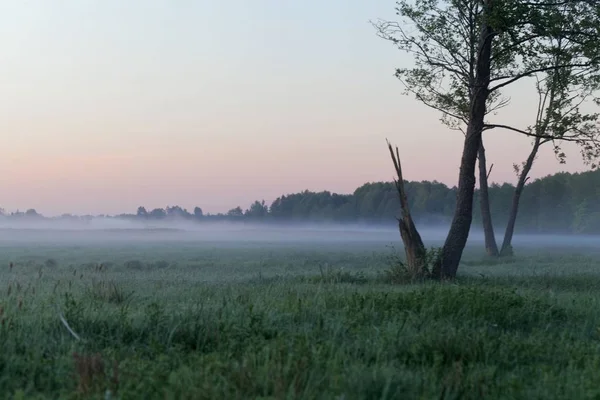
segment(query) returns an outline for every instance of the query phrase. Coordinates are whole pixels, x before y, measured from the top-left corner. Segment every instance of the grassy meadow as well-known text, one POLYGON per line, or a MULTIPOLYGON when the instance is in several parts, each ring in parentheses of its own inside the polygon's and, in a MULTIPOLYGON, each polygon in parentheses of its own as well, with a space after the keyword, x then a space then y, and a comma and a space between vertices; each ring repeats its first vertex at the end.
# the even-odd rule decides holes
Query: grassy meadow
POLYGON ((132 243, 36 244, 28 243, 3 244, 0 253, 0 396, 9 399, 134 399, 600 399, 600 253, 589 248, 515 247, 519 257, 496 262, 483 258, 481 247, 470 247, 465 255, 457 282, 446 284, 392 284, 385 271, 393 265, 395 251, 382 242, 313 244, 295 243, 137 242, 132 243))

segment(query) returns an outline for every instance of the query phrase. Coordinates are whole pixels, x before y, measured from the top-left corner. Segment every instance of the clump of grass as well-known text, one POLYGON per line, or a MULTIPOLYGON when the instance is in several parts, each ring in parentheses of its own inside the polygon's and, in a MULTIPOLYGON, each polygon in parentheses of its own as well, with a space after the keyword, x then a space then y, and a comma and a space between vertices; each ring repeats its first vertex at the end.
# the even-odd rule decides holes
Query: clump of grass
POLYGON ((468 266, 494 266, 511 264, 515 264, 518 260, 517 258, 511 255, 507 255, 500 257, 486 257, 478 259, 464 260, 460 263, 463 265, 468 266))
POLYGON ((298 282, 303 280, 295 276, 286 276, 278 274, 271 276, 265 276, 260 272, 255 276, 244 281, 248 284, 273 284, 294 281, 298 282))
POLYGON ((124 267, 127 269, 134 270, 141 270, 146 269, 147 265, 143 262, 139 260, 129 260, 124 263, 124 267))
POLYGON ((96 353, 88 355, 75 352, 72 354, 75 370, 75 376, 77 383, 77 390, 80 394, 88 396, 96 393, 100 393, 104 392, 106 397, 110 398, 110 395, 116 394, 118 389, 119 377, 118 363, 115 361, 113 365, 112 377, 109 379, 105 362, 100 353, 96 353))
POLYGON ((167 261, 165 260, 161 260, 154 262, 152 265, 153 268, 162 269, 168 268, 171 264, 167 261))
POLYGON ((360 271, 354 272, 345 271, 341 268, 334 268, 327 264, 324 269, 323 265, 319 265, 320 273, 321 274, 307 278, 306 281, 313 283, 338 284, 346 283, 353 284, 363 284, 368 282, 368 280, 364 273, 360 271))
POLYGON ((113 281, 99 280, 100 281, 93 280, 89 286, 86 293, 90 298, 101 301, 118 305, 123 304, 131 300, 134 294, 134 291, 127 291, 119 284, 113 281))
POLYGON ((165 269, 171 267, 172 265, 171 263, 165 260, 158 260, 154 262, 150 262, 146 263, 139 260, 129 260, 124 263, 124 268, 131 270, 144 270, 161 269, 165 269))

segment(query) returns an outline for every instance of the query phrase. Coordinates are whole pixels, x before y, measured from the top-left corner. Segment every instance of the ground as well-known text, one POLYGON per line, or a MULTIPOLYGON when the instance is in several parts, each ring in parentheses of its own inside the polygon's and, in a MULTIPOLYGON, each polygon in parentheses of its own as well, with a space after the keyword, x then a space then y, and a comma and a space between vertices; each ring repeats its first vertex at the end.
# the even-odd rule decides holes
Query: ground
POLYGON ((517 247, 518 258, 497 262, 484 259, 480 245, 469 247, 460 268, 460 278, 452 284, 389 284, 383 272, 390 267, 392 249, 377 241, 362 243, 356 240, 351 243, 199 242, 128 242, 40 244, 22 243, 5 244, 0 250, 0 392, 8 398, 279 399, 600 399, 598 376, 600 369, 600 255, 593 248, 517 247))

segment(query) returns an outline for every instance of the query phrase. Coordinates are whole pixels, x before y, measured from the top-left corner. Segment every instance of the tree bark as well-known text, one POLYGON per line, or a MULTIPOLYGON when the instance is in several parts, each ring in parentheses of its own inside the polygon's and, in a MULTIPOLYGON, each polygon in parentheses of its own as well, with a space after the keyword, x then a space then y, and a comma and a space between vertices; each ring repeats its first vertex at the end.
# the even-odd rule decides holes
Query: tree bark
POLYGON ((528 179, 528 175, 531 169, 541 143, 541 139, 539 137, 535 139, 534 145, 522 169, 516 186, 513 195, 511 207, 500 254, 503 256, 512 256, 513 254, 512 242, 519 206, 520 198, 526 183, 528 179))
MULTIPOLYGON (((475 166, 480 145, 486 110, 486 103, 489 93, 492 42, 494 34, 493 29, 488 23, 484 22, 479 37, 476 67, 476 72, 468 124, 463 149, 460 167, 456 208, 449 232, 441 252, 440 258, 436 261, 433 271, 433 276, 438 279, 452 279, 456 277, 456 273, 468 238, 472 221, 473 203, 473 198, 475 186, 475 166)), ((492 2, 488 0, 484 13, 488 13, 492 2)))
POLYGON ((494 232, 489 196, 488 185, 488 174, 485 150, 483 140, 478 150, 479 168, 480 206, 484 233, 486 252, 488 256, 494 257, 498 257, 500 253, 499 252, 494 232))
POLYGON ((388 141, 388 146, 394 165, 397 176, 395 182, 399 197, 401 206, 401 218, 398 219, 401 238, 404 246, 406 258, 406 265, 409 272, 414 278, 422 278, 430 274, 426 264, 426 250, 421 237, 417 230, 411 215, 407 197, 405 190, 403 177, 398 149, 396 146, 396 153, 388 141))

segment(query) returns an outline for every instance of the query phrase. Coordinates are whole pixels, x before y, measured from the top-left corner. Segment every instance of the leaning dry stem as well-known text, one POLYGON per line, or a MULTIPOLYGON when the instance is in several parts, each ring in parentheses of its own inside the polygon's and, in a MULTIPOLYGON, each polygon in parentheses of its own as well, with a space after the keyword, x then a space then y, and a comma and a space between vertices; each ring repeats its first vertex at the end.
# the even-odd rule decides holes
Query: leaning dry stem
POLYGON ((388 147, 394 166, 397 177, 394 181, 399 196, 401 208, 401 218, 398 218, 399 228, 405 250, 407 267, 408 271, 413 278, 421 278, 429 275, 426 258, 426 250, 420 235, 417 230, 411 215, 407 196, 406 194, 398 147, 395 148, 395 152, 389 141, 387 141, 388 147))
POLYGON ((80 336, 75 333, 73 329, 70 326, 60 310, 56 304, 56 310, 60 320, 65 327, 68 331, 77 341, 81 341, 81 340, 80 336))

